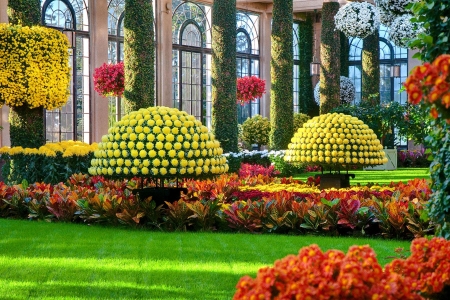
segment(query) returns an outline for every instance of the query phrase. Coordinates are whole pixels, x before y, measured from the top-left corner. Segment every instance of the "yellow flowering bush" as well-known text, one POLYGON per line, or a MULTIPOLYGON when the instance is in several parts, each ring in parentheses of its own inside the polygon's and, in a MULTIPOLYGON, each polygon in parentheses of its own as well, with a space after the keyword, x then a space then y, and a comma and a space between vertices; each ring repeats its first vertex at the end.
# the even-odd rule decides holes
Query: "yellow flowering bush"
POLYGON ((269 141, 269 135, 271 127, 270 128, 270 123, 269 119, 260 115, 256 115, 243 122, 242 127, 242 139, 246 142, 250 144, 257 144, 259 149, 263 145, 267 145, 269 141))
POLYGON ((23 148, 19 146, 15 147, 4 147, 0 148, 0 156, 5 161, 5 165, 3 166, 2 173, 6 181, 10 183, 19 183, 24 179, 30 182, 37 182, 56 183, 67 180, 72 174, 79 173, 87 173, 94 152, 98 147, 97 143, 89 144, 77 141, 63 141, 56 143, 48 143, 38 148, 23 148))
POLYGON ((228 171, 228 166, 220 144, 204 125, 193 116, 174 108, 160 106, 145 108, 131 112, 109 129, 108 134, 103 136, 102 140, 94 154, 89 171, 90 175, 100 175, 114 177, 131 177, 135 176, 167 178, 208 176, 221 174, 228 171))
POLYGON ((369 127, 356 117, 339 113, 328 113, 313 118, 304 124, 294 135, 284 157, 285 161, 295 164, 311 164, 320 165, 327 169, 348 169, 349 166, 374 165, 382 164, 387 162, 382 146, 373 131, 369 127))
POLYGON ((17 25, 0 24, 0 105, 6 104, 11 107, 26 105, 30 108, 42 107, 49 110, 61 107, 66 104, 69 94, 70 69, 69 64, 68 41, 64 34, 56 30, 39 26, 30 27, 17 25))

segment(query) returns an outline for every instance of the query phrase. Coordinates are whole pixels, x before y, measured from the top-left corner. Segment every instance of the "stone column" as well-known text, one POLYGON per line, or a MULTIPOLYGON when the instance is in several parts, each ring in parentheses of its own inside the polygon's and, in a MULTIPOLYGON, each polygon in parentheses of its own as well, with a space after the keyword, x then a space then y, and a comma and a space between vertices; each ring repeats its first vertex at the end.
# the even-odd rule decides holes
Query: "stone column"
MULTIPOLYGON (((0 120, 0 124, 3 128, 3 130, 0 130, 0 146, 10 146, 9 125, 8 119, 9 113, 9 109, 10 108, 5 105, 1 108, 0 120)), ((7 8, 8 1, 7 0, 3 0, 1 1, 0 2, 0 23, 8 23, 7 8)))
POLYGON ((107 134, 108 128, 108 100, 101 96, 94 90, 93 77, 92 75, 95 69, 108 61, 108 13, 107 0, 89 0, 89 8, 90 12, 89 16, 90 32, 90 60, 89 73, 91 74, 90 79, 90 133, 91 133, 90 142, 100 142, 102 135, 107 134))
POLYGON ((157 86, 156 89, 157 105, 171 107, 173 107, 172 90, 172 0, 156 0, 155 3, 156 7, 155 11, 157 44, 156 51, 157 86))
POLYGON ((270 66, 271 58, 271 25, 272 15, 271 10, 260 15, 260 74, 260 78, 266 80, 266 92, 261 99, 260 109, 260 113, 262 116, 270 118, 270 102, 271 80, 271 64, 270 66))

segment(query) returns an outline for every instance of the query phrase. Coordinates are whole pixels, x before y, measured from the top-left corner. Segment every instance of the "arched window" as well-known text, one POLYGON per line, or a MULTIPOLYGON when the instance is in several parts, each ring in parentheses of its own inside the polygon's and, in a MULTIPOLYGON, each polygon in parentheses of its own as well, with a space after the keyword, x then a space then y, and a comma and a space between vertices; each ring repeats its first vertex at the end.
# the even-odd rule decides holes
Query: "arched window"
POLYGON ((294 61, 293 68, 293 113, 300 113, 300 102, 299 104, 300 98, 299 92, 300 78, 300 62, 299 33, 299 24, 295 22, 293 24, 293 57, 294 61))
POLYGON ((211 7, 207 5, 188 1, 174 0, 172 2, 173 9, 172 22, 172 40, 173 46, 172 55, 172 74, 173 96, 173 106, 195 116, 199 120, 207 127, 211 128, 211 15, 211 7))
POLYGON ((46 131, 46 141, 53 142, 64 140, 79 140, 90 143, 90 124, 89 120, 90 102, 90 98, 89 51, 89 36, 88 9, 87 0, 46 0, 41 2, 42 6, 42 16, 41 23, 45 26, 54 28, 63 31, 68 37, 71 44, 70 53, 70 62, 72 70, 72 79, 70 89, 71 93, 67 103, 64 107, 50 111, 46 111, 45 125, 46 131))
MULTIPOLYGON (((395 101, 405 105, 407 99, 406 92, 398 93, 401 87, 401 83, 405 81, 408 73, 407 63, 408 61, 408 53, 406 48, 400 48, 389 41, 388 36, 388 29, 382 25, 379 30, 380 46, 380 52, 379 56, 380 62, 380 98, 382 103, 395 101), (396 78, 390 76, 390 67, 394 65, 400 65, 400 77, 396 78)), ((350 38, 349 69, 349 76, 354 82, 356 90, 356 96, 355 103, 359 103, 361 99, 362 73, 362 52, 363 40, 356 38, 350 38)))
MULTIPOLYGON (((259 76, 260 69, 259 66, 259 15, 238 11, 236 15, 236 43, 237 77, 252 76, 259 76)), ((260 101, 259 99, 244 106, 238 105, 238 123, 243 123, 248 118, 260 113, 260 101)))

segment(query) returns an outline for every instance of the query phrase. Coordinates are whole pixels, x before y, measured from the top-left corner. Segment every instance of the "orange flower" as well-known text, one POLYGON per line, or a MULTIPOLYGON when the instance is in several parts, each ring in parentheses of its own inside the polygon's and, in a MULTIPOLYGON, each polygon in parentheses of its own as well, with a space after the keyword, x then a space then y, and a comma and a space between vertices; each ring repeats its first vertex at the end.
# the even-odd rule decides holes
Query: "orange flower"
POLYGON ((422 90, 415 86, 408 90, 407 88, 408 94, 408 99, 410 103, 414 104, 418 104, 421 100, 423 96, 422 90))
POLYGON ((450 55, 448 54, 443 54, 436 58, 433 62, 433 66, 437 67, 437 68, 443 75, 447 76, 449 71, 450 59, 450 55))
POLYGON ((437 109, 434 107, 432 107, 430 111, 430 115, 432 118, 437 119, 439 115, 437 109))
POLYGON ((416 67, 411 71, 411 76, 418 80, 420 80, 424 79, 427 74, 428 74, 431 67, 431 64, 427 63, 424 64, 416 67))
POLYGON ((450 106, 450 92, 448 92, 444 94, 441 99, 442 105, 444 105, 447 110, 450 106))

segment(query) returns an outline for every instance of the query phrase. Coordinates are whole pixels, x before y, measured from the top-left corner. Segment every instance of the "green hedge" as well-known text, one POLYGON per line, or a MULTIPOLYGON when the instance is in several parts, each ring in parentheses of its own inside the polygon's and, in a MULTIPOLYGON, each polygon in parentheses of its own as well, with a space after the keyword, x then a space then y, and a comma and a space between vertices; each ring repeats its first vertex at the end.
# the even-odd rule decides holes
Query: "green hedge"
POLYGON ((340 54, 340 35, 339 31, 335 29, 334 17, 339 9, 340 6, 338 2, 324 2, 322 10, 322 21, 321 44, 320 53, 321 51, 320 98, 320 113, 323 114, 328 113, 334 108, 340 106, 340 54))
POLYGON ((314 40, 313 23, 314 22, 312 14, 306 14, 306 21, 299 22, 299 51, 300 55, 299 60, 299 93, 300 97, 299 102, 300 107, 299 112, 312 116, 318 115, 319 111, 319 107, 314 99, 312 79, 310 73, 310 64, 313 59, 313 44, 314 40))
POLYGON ((124 35, 124 59, 125 81, 124 99, 125 113, 129 113, 143 108, 150 107, 155 105, 155 92, 154 88, 155 78, 154 58, 155 54, 154 31, 154 21, 152 1, 132 0, 125 0, 124 35))
POLYGON ((286 149, 293 135, 293 33, 293 0, 273 0, 273 18, 272 22, 271 47, 271 99, 270 110, 271 130, 269 138, 269 142, 270 148, 275 150, 286 149))
POLYGON ((380 88, 380 75, 379 54, 380 50, 379 45, 379 33, 377 29, 374 33, 368 36, 363 40, 362 58, 362 94, 361 99, 363 102, 367 102, 372 105, 376 105, 380 103, 380 96, 379 92, 380 88))
POLYGON ((340 75, 342 76, 349 77, 349 57, 350 45, 348 37, 342 32, 340 32, 340 75))
POLYGON ((220 142, 224 152, 238 152, 238 126, 236 96, 236 34, 235 30, 236 26, 236 0, 215 0, 213 4, 212 13, 212 21, 213 25, 212 34, 212 64, 211 68, 212 76, 212 129, 216 137, 220 142))
POLYGON ((41 20, 41 11, 40 0, 9 0, 8 5, 7 12, 10 24, 17 25, 28 26, 39 25, 41 20))

